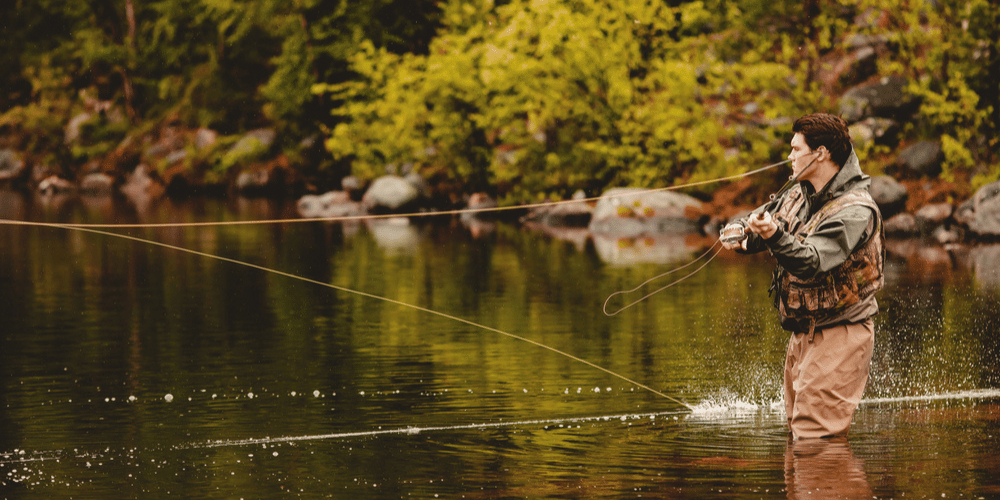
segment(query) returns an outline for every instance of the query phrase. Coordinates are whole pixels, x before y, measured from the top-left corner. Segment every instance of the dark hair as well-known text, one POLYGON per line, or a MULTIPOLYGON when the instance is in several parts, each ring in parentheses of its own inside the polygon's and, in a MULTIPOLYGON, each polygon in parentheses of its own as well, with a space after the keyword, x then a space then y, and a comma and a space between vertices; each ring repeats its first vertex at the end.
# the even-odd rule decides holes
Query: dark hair
POLYGON ((846 121, 839 117, 823 113, 815 113, 802 116, 793 123, 793 133, 801 133, 806 143, 813 151, 824 145, 830 153, 832 159, 840 168, 845 164, 852 150, 852 146, 846 121))

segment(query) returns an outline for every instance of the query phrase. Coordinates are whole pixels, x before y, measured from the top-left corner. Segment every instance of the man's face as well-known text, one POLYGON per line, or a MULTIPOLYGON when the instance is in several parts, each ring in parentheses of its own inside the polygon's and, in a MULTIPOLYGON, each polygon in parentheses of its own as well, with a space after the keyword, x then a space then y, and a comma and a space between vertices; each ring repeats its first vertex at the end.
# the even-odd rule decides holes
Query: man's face
MULTIPOLYGON (((787 158, 792 161, 793 175, 798 176, 812 161, 817 159, 818 157, 807 144, 802 133, 795 133, 791 141, 791 151, 787 158)), ((808 171, 805 176, 798 180, 807 180, 809 173, 808 171)), ((816 170, 811 167, 810 171, 816 170)))

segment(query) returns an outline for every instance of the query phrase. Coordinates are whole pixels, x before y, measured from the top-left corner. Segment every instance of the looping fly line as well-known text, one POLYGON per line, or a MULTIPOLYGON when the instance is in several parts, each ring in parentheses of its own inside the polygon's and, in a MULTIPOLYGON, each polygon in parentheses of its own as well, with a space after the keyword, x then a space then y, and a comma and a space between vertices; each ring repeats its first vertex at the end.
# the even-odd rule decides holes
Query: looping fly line
POLYGON ((616 291, 608 296, 604 303, 602 310, 606 316, 614 316, 660 292, 675 285, 689 278, 700 271, 705 267, 721 252, 722 248, 715 249, 719 244, 719 240, 715 240, 717 241, 704 253, 695 259, 683 265, 648 279, 636 287, 629 290, 616 291), (627 304, 612 312, 608 312, 608 305, 613 298, 619 295, 623 295, 635 292, 641 289, 650 283, 681 270, 691 266, 708 256, 710 253, 711 255, 703 264, 688 274, 651 292, 632 302, 627 304))

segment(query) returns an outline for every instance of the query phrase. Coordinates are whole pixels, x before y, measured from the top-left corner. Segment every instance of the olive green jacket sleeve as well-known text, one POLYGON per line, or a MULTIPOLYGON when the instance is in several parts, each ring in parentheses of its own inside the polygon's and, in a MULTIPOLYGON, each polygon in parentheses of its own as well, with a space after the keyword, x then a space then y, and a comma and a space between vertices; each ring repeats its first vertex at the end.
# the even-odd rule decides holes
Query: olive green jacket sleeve
POLYGON ((871 209, 861 206, 854 206, 846 208, 822 223, 814 233, 803 239, 795 237, 780 227, 772 237, 766 240, 754 234, 748 242, 748 249, 770 250, 780 266, 799 279, 808 280, 817 275, 831 270, 843 263, 859 245, 869 237, 868 230, 875 215, 871 209))

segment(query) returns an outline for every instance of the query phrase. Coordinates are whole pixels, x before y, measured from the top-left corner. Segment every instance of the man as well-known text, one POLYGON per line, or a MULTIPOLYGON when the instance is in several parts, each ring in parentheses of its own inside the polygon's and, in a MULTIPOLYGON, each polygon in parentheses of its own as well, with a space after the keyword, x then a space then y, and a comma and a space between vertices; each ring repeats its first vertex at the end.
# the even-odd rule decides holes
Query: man
POLYGON ((873 316, 879 311, 874 295, 883 285, 882 265, 884 257, 881 213, 869 193, 870 179, 861 170, 850 141, 846 121, 828 114, 809 114, 794 122, 789 158, 796 183, 788 191, 722 231, 726 234, 745 232, 743 241, 726 240, 724 247, 746 254, 768 250, 778 261, 771 288, 783 328, 791 332, 784 371, 784 396, 789 426, 793 439, 846 436, 867 382, 874 340, 873 316))

